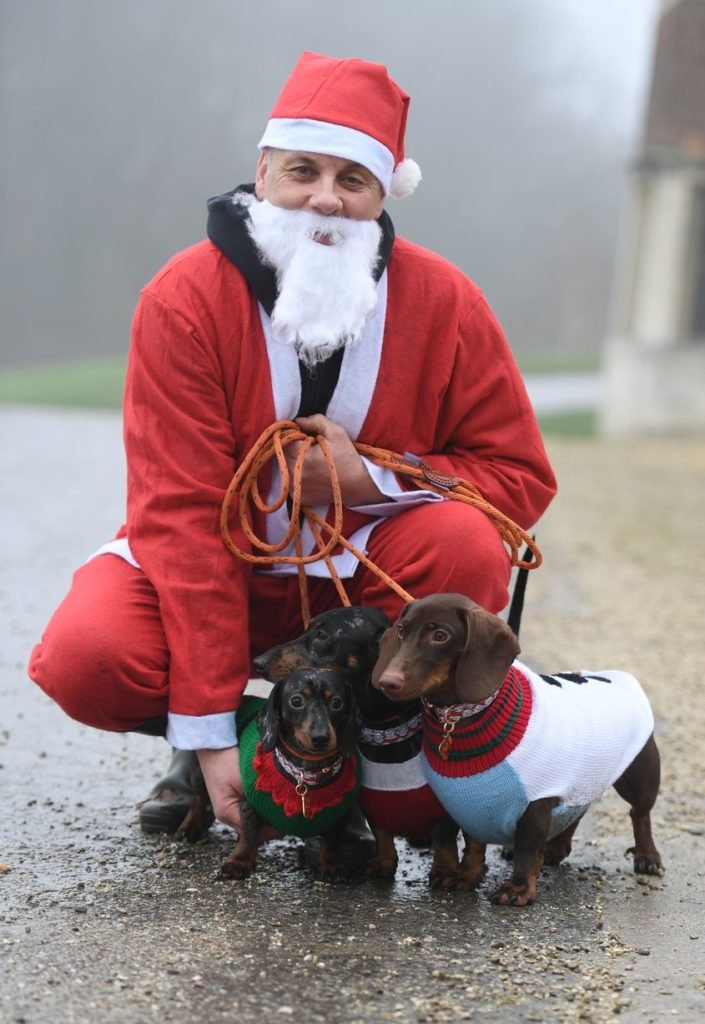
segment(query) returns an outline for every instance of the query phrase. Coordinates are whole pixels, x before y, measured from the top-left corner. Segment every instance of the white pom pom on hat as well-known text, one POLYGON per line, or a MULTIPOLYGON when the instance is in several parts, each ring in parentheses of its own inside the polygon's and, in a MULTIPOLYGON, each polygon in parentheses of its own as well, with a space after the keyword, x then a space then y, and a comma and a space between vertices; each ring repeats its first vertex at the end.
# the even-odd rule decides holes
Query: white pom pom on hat
POLYGON ((421 170, 417 162, 410 158, 404 158, 395 168, 392 175, 389 194, 396 198, 402 199, 407 197, 413 193, 420 182, 422 178, 421 170))
POLYGON ((353 160, 368 169, 380 182, 385 192, 397 198, 403 198, 413 193, 422 177, 418 163, 404 156, 404 137, 410 96, 391 79, 385 66, 353 58, 337 59, 306 51, 301 56, 284 86, 272 112, 259 146, 323 154, 353 160))

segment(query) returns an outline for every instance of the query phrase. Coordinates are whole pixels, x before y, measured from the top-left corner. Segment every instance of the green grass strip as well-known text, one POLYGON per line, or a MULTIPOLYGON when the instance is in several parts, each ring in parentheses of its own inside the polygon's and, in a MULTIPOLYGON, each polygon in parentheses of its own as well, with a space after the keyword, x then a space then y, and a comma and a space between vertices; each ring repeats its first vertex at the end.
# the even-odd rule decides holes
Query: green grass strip
POLYGON ((92 408, 121 408, 125 371, 125 358, 115 358, 86 362, 13 368, 0 371, 0 402, 92 408))
POLYGON ((571 437, 594 437, 597 432, 597 418, 595 410, 579 410, 539 415, 538 420, 542 433, 547 436, 556 435, 571 437))
POLYGON ((539 373, 543 374, 560 373, 594 373, 600 369, 601 361, 601 353, 580 352, 515 350, 514 355, 522 374, 539 373))

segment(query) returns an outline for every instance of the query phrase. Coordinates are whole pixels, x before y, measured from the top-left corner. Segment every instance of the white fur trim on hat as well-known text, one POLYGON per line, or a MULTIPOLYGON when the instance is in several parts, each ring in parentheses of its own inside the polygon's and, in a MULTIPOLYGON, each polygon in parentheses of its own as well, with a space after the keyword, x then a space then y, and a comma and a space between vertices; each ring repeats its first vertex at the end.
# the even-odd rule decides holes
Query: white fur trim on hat
POLYGON ((392 174, 390 187, 388 191, 391 196, 401 199, 407 197, 413 193, 420 182, 422 177, 421 170, 418 164, 412 159, 406 158, 397 165, 392 174))
POLYGON ((309 119, 271 118, 257 148, 262 149, 266 147, 327 155, 355 161, 367 169, 380 181, 385 193, 389 193, 393 175, 394 157, 389 149, 370 135, 348 127, 327 122, 309 119))

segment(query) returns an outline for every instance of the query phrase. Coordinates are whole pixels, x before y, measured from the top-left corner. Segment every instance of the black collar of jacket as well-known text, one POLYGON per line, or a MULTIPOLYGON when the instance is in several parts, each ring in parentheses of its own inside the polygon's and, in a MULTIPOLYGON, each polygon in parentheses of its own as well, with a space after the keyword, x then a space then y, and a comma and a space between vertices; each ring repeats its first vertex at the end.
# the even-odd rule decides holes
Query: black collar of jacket
MULTIPOLYGON (((277 297, 277 285, 275 271, 268 264, 264 263, 247 227, 247 206, 232 200, 236 193, 254 193, 254 184, 239 185, 229 192, 209 199, 207 204, 208 208, 207 233, 209 238, 242 273, 252 291, 270 317, 277 297)), ((379 281, 387 265, 395 238, 395 231, 390 217, 384 210, 378 222, 382 230, 378 260, 373 273, 375 281, 379 281)))

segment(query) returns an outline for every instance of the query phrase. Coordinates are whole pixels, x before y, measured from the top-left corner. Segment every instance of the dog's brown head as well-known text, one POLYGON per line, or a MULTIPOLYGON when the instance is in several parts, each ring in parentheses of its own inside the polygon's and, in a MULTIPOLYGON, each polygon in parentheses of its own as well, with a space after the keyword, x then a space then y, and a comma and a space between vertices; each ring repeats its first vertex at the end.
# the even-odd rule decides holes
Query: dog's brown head
POLYGON ((353 752, 360 725, 359 715, 351 688, 340 676, 331 671, 319 669, 297 670, 275 684, 259 719, 262 749, 266 752, 272 751, 280 737, 292 751, 305 755, 313 754, 322 755, 337 753, 347 757, 353 752))
POLYGON ((408 700, 425 695, 434 703, 479 702, 491 695, 501 684, 520 648, 517 638, 504 621, 487 611, 465 596, 457 594, 436 594, 410 603, 403 610, 396 623, 385 632, 380 647, 380 653, 372 675, 372 684, 393 700, 408 700))

